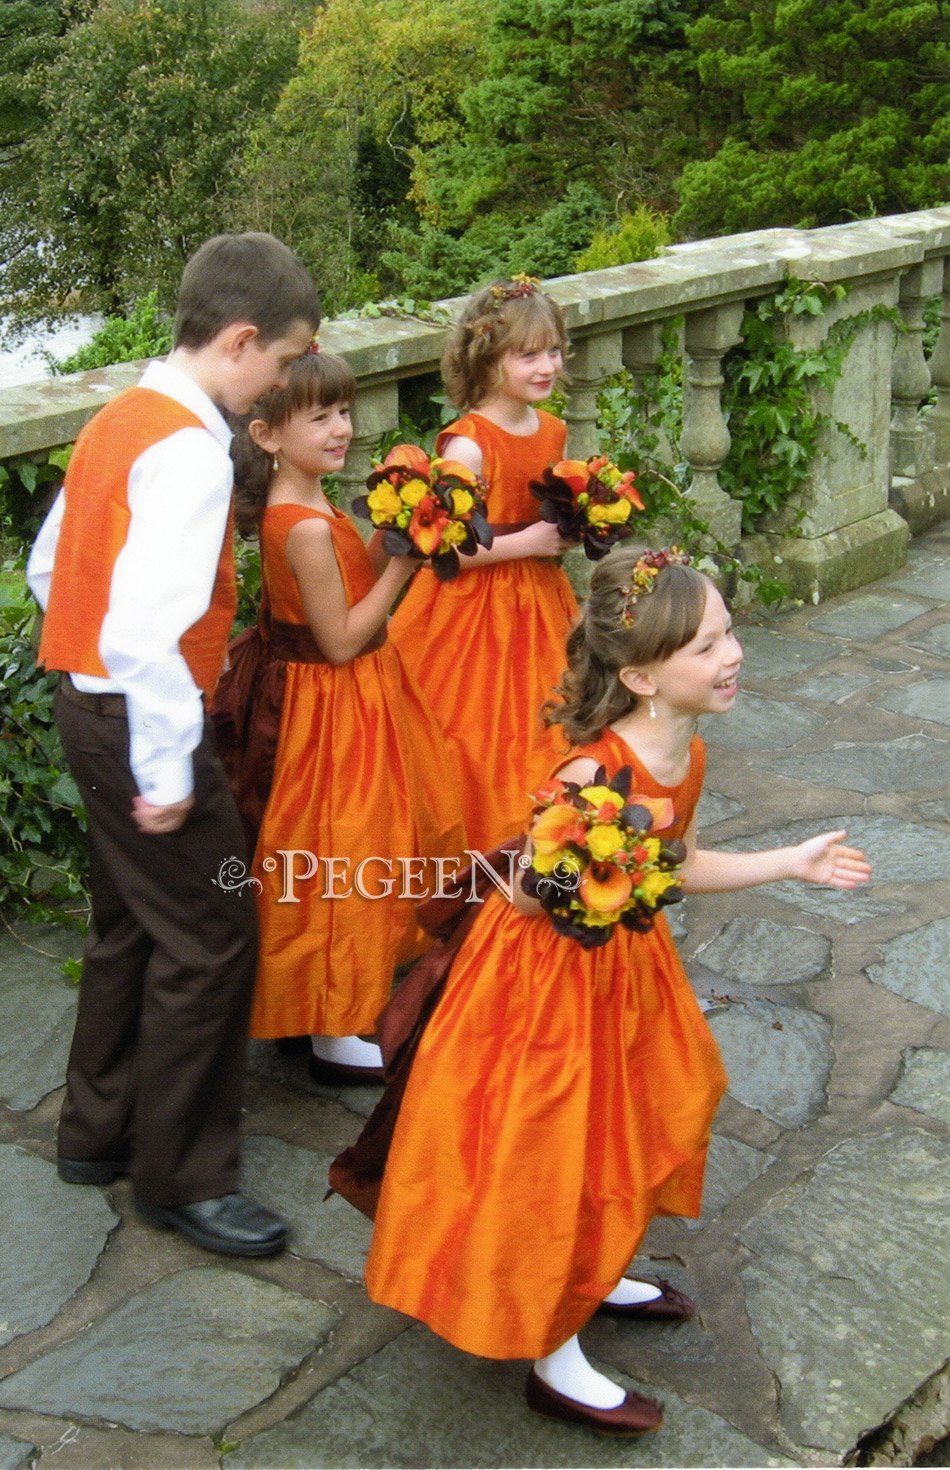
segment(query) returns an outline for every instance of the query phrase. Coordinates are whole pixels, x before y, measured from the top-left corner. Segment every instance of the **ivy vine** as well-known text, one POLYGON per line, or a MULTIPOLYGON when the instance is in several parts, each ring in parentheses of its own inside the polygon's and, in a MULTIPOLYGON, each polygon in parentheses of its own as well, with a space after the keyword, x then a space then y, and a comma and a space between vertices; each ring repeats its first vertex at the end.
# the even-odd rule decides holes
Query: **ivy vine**
MULTIPOLYGON (((830 394, 841 376, 847 354, 860 332, 872 322, 885 321, 901 330, 900 314, 894 308, 876 307, 834 321, 816 348, 795 346, 788 330, 791 318, 822 315, 847 297, 848 287, 789 279, 779 291, 759 299, 743 313, 740 344, 723 357, 722 407, 733 442, 718 475, 722 489, 741 504, 743 534, 760 530, 763 520, 785 506, 803 488, 827 432, 834 428, 863 455, 867 450, 848 425, 820 407, 818 389, 830 394)), ((660 362, 638 388, 626 370, 606 384, 598 400, 600 421, 608 437, 608 449, 623 467, 637 470, 639 489, 647 505, 646 526, 664 526, 693 552, 710 556, 721 574, 750 585, 766 606, 788 596, 788 589, 769 568, 745 561, 713 535, 707 522, 697 515, 688 495, 689 467, 677 453, 683 426, 682 318, 666 323, 660 362)))

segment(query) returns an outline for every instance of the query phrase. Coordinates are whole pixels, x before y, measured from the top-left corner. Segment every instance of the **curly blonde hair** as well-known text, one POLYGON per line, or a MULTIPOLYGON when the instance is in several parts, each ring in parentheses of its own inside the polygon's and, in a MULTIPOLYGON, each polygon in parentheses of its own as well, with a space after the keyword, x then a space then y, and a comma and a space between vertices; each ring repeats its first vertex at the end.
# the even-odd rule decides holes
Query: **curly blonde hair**
POLYGON ((629 593, 636 564, 647 548, 617 548, 597 564, 592 576, 588 600, 566 643, 568 666, 556 691, 562 698, 545 706, 544 717, 547 724, 560 724, 570 744, 579 745, 597 740, 605 728, 635 708, 638 698, 619 679, 620 670, 664 660, 691 641, 699 630, 711 582, 692 566, 668 564, 658 572, 648 593, 641 594, 631 605, 629 593))
POLYGON ((466 304, 446 344, 442 358, 442 374, 450 400, 457 409, 475 408, 496 391, 502 380, 500 360, 507 351, 531 351, 558 346, 566 359, 569 345, 562 310, 553 299, 538 290, 499 299, 498 290, 517 290, 517 282, 500 280, 474 294, 466 304))

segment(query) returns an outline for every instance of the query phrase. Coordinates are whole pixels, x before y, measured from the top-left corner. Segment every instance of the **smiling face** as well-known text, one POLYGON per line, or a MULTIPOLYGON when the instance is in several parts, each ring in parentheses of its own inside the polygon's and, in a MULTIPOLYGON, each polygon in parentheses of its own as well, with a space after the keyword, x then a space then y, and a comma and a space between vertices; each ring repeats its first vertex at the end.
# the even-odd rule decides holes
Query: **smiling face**
POLYGON ((663 704, 672 712, 694 716, 725 713, 733 706, 738 690, 738 676, 743 658, 742 649, 732 629, 732 618, 717 589, 709 583, 704 611, 697 633, 693 638, 670 656, 639 671, 653 683, 655 690, 652 696, 658 705, 663 704))
POLYGON ((286 422, 270 430, 269 451, 277 454, 282 461, 312 478, 340 472, 353 434, 349 401, 339 401, 329 405, 313 405, 296 410, 286 422))
POLYGON ((508 397, 530 404, 542 402, 549 398, 563 367, 563 354, 559 343, 521 349, 508 349, 499 360, 500 391, 508 397))

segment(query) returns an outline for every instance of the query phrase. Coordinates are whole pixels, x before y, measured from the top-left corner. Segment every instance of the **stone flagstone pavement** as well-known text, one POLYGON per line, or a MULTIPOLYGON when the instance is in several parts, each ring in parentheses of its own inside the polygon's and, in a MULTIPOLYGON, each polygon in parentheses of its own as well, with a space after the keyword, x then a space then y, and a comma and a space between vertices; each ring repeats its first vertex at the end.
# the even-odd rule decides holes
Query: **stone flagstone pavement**
MULTIPOLYGON (((874 861, 874 883, 851 896, 796 886, 691 898, 675 913, 682 950, 728 1065, 732 1085, 717 1120, 701 1221, 660 1220, 651 1227, 636 1269, 664 1274, 699 1300, 700 1316, 677 1328, 596 1320, 583 1334, 587 1351, 614 1375, 665 1399, 666 1423, 657 1435, 621 1442, 533 1417, 522 1403, 526 1365, 469 1359, 402 1317, 368 1303, 360 1282, 370 1225, 338 1199, 324 1200, 327 1161, 356 1135, 376 1093, 314 1087, 300 1062, 254 1045, 247 1112, 246 1185, 292 1219, 292 1250, 271 1262, 230 1262, 137 1222, 125 1181, 105 1190, 65 1186, 55 1175, 55 1127, 75 996, 60 967, 77 942, 55 929, 0 939, 0 1470, 211 1470, 280 1470, 284 1467, 717 1467, 912 1463, 950 1431, 950 722, 950 526, 918 540, 902 573, 829 603, 743 624, 745 690, 734 713, 707 728, 710 775, 700 814, 706 842, 753 850, 841 824, 874 861)), ((950 1463, 939 1446, 927 1463, 950 1463)))

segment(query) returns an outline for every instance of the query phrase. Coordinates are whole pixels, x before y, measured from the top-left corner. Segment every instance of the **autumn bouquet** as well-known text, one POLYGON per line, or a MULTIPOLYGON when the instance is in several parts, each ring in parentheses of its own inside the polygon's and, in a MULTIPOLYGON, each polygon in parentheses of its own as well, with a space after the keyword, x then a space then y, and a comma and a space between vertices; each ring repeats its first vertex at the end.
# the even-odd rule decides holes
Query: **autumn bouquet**
POLYGON ((460 462, 430 457, 415 445, 399 445, 392 449, 381 464, 376 465, 367 480, 368 494, 353 501, 354 513, 369 518, 374 526, 383 530, 383 547, 389 555, 406 555, 430 559, 433 570, 441 581, 451 581, 460 573, 459 553, 472 556, 479 546, 491 547, 493 534, 485 516, 485 482, 460 462))
POLYGON ((522 889, 541 903, 558 933, 574 938, 587 950, 607 943, 617 923, 638 933, 649 932, 659 908, 682 899, 678 872, 687 852, 681 840, 659 836, 674 822, 672 801, 631 794, 632 769, 625 765, 608 783, 602 766, 589 786, 554 779, 534 795, 538 802, 529 831, 532 847, 531 861, 522 878, 522 889))
POLYGON ((632 530, 630 522, 635 510, 644 510, 644 505, 635 485, 634 471, 623 472, 605 456, 597 455, 585 461, 565 460, 547 468, 539 481, 530 482, 530 490, 541 502, 541 518, 556 525, 563 539, 582 542, 588 560, 599 560, 619 541, 626 538, 632 530))

